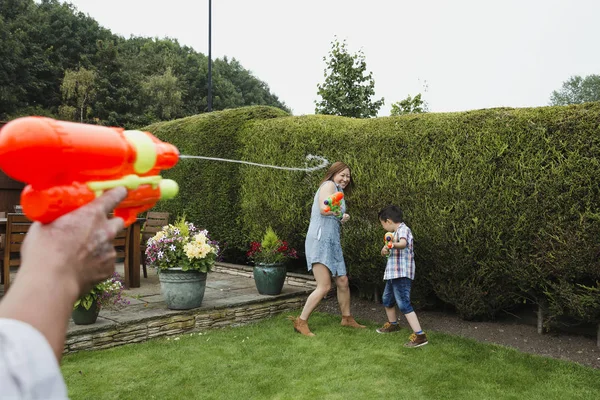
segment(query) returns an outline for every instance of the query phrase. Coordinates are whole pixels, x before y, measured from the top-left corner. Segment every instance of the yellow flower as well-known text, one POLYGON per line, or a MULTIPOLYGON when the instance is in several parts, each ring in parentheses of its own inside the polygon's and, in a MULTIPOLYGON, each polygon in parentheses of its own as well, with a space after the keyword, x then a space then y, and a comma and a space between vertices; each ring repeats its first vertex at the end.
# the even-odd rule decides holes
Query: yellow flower
POLYGON ((184 251, 187 257, 190 259, 196 258, 198 254, 198 250, 196 245, 192 242, 191 242, 184 245, 184 251))
POLYGON ((195 241, 194 242, 190 242, 184 245, 184 251, 186 255, 189 259, 196 259, 194 258, 200 259, 205 258, 208 253, 212 250, 211 246, 205 243, 201 244, 195 241))
POLYGON ((201 233, 197 234, 196 234, 194 238, 195 242, 201 245, 207 244, 206 243, 206 239, 207 239, 205 235, 201 233))
POLYGON ((211 246, 205 243, 201 247, 201 251, 203 255, 202 257, 206 257, 207 254, 210 253, 211 249, 212 249, 211 246))

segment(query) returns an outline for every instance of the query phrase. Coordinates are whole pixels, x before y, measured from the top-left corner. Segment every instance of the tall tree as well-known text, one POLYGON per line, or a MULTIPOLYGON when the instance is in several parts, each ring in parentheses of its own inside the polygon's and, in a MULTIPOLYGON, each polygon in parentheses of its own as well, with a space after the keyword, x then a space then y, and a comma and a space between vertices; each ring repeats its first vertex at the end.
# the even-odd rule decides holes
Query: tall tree
MULTIPOLYGON (((86 113, 93 114, 95 123, 137 129, 159 119, 170 119, 206 112, 207 96, 207 57, 189 47, 180 45, 176 40, 135 37, 127 39, 114 35, 91 18, 77 11, 74 6, 62 0, 0 0, 0 121, 24 115, 41 115, 56 116, 57 112, 67 113, 70 119, 86 120, 86 113), (75 97, 63 98, 67 85, 61 90, 66 71, 77 72, 79 67, 95 71, 94 88, 94 101, 79 107, 75 97), (155 90, 161 88, 169 90, 162 94, 155 90)), ((268 86, 234 61, 230 62, 226 58, 215 61, 214 81, 215 89, 214 110, 258 104, 270 105, 289 111, 279 99, 269 91, 268 86)))
POLYGON ((413 98, 409 95, 403 100, 392 104, 391 112, 390 116, 395 116, 413 113, 423 113, 428 111, 427 105, 422 99, 421 92, 413 98))
POLYGON ((366 73, 366 63, 364 54, 362 50, 355 54, 349 54, 345 40, 341 44, 336 38, 332 43, 332 47, 329 53, 329 61, 326 57, 322 59, 326 62, 325 77, 325 83, 317 85, 318 94, 323 99, 318 102, 315 110, 316 114, 326 114, 360 118, 367 118, 376 116, 378 111, 384 103, 384 98, 375 101, 371 100, 375 93, 374 87, 375 83, 371 72, 366 73))
POLYGON ((115 38, 114 40, 102 41, 98 40, 96 54, 89 56, 89 60, 98 72, 97 87, 94 101, 92 107, 94 117, 99 119, 99 123, 111 126, 126 126, 132 129, 142 127, 152 122, 143 115, 138 99, 142 98, 141 91, 141 78, 131 70, 125 67, 123 58, 120 53, 119 48, 125 40, 120 38, 115 38))
MULTIPOLYGON (((61 87, 61 91, 65 100, 73 100, 76 105, 76 111, 79 118, 80 122, 84 122, 84 117, 87 117, 91 109, 90 105, 96 90, 96 83, 97 75, 95 71, 81 67, 77 70, 66 70, 64 78, 61 87)), ((68 108, 63 108, 63 110, 69 110, 68 108)))
POLYGON ((268 85, 264 82, 253 76, 251 72, 245 68, 233 57, 230 62, 226 56, 221 60, 215 60, 215 72, 219 75, 231 82, 241 96, 240 104, 253 105, 281 104, 281 108, 291 113, 284 103, 279 101, 278 97, 270 92, 268 85))
POLYGON ((148 109, 160 120, 167 120, 178 117, 182 104, 182 91, 178 86, 178 79, 173 74, 171 67, 167 67, 166 71, 162 74, 149 76, 142 84, 142 92, 146 101, 148 109))
POLYGON ((600 101, 600 75, 590 75, 583 78, 577 75, 575 76, 571 76, 567 81, 563 82, 561 89, 557 91, 553 91, 550 100, 550 105, 565 105, 596 101, 600 101))

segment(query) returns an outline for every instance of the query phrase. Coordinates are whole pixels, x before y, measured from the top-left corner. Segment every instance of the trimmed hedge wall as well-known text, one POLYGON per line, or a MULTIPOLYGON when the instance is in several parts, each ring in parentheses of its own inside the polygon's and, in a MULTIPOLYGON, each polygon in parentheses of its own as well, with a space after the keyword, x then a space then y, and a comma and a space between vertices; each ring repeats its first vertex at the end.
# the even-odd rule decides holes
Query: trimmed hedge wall
MULTIPOLYGON (((179 194, 175 199, 159 202, 153 210, 170 212, 172 221, 184 214, 188 220, 208 229, 212 238, 219 241, 224 248, 224 256, 233 261, 243 260, 244 254, 240 250, 245 239, 238 228, 240 179, 240 164, 197 159, 181 159, 175 167, 162 173, 163 177, 175 180, 180 186, 179 194)), ((182 155, 204 156, 231 159, 239 159, 240 149, 243 145, 238 132, 247 122, 289 115, 278 108, 262 107, 247 107, 237 109, 203 114, 172 121, 154 124, 142 129, 150 132, 158 138, 177 146, 182 155)))
MULTIPOLYGON (((492 317, 500 310, 513 307, 527 300, 548 305, 552 316, 569 315, 583 321, 599 321, 600 257, 599 189, 596 180, 600 172, 600 103, 590 103, 576 106, 527 109, 495 109, 456 113, 433 113, 363 120, 329 116, 286 117, 279 110, 256 107, 211 114, 147 128, 161 138, 180 146, 181 153, 217 156, 285 166, 304 166, 307 153, 323 156, 331 162, 341 159, 351 166, 356 185, 347 198, 351 219, 343 231, 343 245, 351 279, 363 289, 381 288, 385 259, 379 255, 384 233, 377 219, 377 212, 390 202, 400 206, 414 234, 417 268, 415 291, 424 300, 431 291, 442 301, 453 305, 464 318, 492 317), (182 138, 196 145, 182 148, 182 138)), ((179 200, 160 206, 174 213, 185 212, 242 252, 250 240, 260 238, 267 224, 302 251, 313 195, 324 172, 295 172, 245 166, 182 160, 172 175, 183 186, 179 200)))

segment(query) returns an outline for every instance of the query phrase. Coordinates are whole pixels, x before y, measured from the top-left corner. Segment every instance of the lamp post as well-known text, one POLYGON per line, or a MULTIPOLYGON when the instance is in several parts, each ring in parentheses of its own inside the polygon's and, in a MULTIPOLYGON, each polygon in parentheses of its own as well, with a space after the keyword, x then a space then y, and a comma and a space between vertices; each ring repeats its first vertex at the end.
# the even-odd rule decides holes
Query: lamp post
POLYGON ((208 42, 209 40, 208 47, 208 99, 207 97, 208 105, 208 112, 212 112, 212 70, 211 47, 211 25, 212 1, 208 0, 209 8, 209 29, 208 42))

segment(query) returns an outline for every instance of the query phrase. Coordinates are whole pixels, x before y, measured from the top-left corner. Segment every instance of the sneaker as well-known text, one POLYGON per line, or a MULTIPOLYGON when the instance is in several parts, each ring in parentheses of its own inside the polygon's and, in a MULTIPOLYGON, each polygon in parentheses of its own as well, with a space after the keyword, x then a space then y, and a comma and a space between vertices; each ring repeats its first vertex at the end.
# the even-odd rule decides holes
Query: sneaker
POLYGON ((400 330, 399 324, 391 324, 390 322, 386 322, 382 327, 377 329, 376 332, 379 333, 388 333, 395 332, 400 330))
POLYGON ((428 342, 426 334, 424 333, 418 335, 414 333, 412 334, 411 334, 409 338, 409 342, 408 342, 404 345, 405 347, 414 348, 422 346, 428 344, 428 342))

